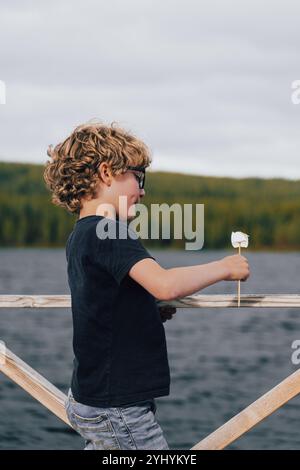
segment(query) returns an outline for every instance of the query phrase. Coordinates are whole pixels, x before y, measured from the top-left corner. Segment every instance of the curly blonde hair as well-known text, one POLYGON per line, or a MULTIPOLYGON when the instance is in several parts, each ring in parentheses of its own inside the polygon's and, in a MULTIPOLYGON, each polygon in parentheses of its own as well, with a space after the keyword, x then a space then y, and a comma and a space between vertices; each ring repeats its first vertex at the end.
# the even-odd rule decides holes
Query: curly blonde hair
POLYGON ((124 173, 128 165, 150 166, 151 160, 150 152, 147 146, 140 140, 114 123, 107 125, 97 122, 83 124, 75 128, 71 135, 54 147, 49 146, 47 153, 51 160, 46 162, 46 167, 44 171, 44 181, 52 193, 52 200, 53 204, 64 207, 68 212, 79 214, 81 207, 81 198, 86 197, 95 198, 100 176, 98 170, 101 163, 106 162, 110 166, 113 176, 124 173))

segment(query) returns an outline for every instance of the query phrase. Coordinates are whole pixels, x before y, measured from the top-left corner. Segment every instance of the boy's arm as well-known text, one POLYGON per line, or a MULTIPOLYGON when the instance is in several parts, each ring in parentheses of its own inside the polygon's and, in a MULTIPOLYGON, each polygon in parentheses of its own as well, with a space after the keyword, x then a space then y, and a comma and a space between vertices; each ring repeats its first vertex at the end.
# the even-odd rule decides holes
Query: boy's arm
POLYGON ((237 280, 246 280, 249 276, 249 267, 247 259, 239 255, 233 255, 214 262, 200 265, 167 269, 162 268, 155 260, 149 258, 141 260, 134 265, 129 272, 130 277, 131 277, 149 292, 158 300, 172 300, 192 294, 219 281, 228 280, 236 281, 237 280))

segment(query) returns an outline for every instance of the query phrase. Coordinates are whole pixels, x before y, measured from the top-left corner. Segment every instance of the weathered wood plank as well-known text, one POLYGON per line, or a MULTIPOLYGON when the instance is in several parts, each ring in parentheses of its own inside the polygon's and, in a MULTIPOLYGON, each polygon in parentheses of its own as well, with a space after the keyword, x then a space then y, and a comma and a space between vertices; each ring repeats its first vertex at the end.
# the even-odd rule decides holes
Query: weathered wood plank
MULTIPOLYGON (((184 308, 238 308, 238 297, 234 295, 194 295, 179 299, 169 302, 160 302, 161 305, 170 304, 177 308, 183 307, 184 308)), ((241 303, 240 307, 249 308, 300 308, 300 295, 296 294, 292 295, 280 294, 250 294, 241 296, 241 303)))
POLYGON ((71 426, 66 414, 64 403, 66 399, 66 395, 59 390, 41 375, 8 349, 3 342, 0 346, 0 371, 1 371, 14 382, 20 386, 44 406, 51 411, 58 417, 67 424, 71 426))
MULTIPOLYGON (((0 308, 71 308, 71 300, 70 295, 0 295, 0 308)), ((238 304, 238 297, 235 295, 193 295, 171 301, 159 301, 158 305, 166 305, 178 308, 237 308, 238 304)), ((241 296, 241 307, 248 308, 300 308, 300 295, 296 294, 250 294, 241 296)))
POLYGON ((71 300, 70 295, 0 295, 0 308, 38 308, 71 308, 71 300))

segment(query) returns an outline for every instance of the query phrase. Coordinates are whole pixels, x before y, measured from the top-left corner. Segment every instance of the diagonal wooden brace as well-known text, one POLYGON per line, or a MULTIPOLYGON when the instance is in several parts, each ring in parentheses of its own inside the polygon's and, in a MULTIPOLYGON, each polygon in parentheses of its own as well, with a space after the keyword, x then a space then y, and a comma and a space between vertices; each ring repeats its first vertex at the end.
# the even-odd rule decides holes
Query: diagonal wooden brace
POLYGON ((70 426, 71 425, 67 417, 64 405, 67 396, 64 394, 41 375, 8 349, 2 341, 0 347, 0 370, 14 382, 16 383, 63 421, 70 426))
POLYGON ((292 374, 231 419, 211 434, 196 444, 191 450, 221 450, 236 440, 270 415, 300 393, 300 369, 292 374))

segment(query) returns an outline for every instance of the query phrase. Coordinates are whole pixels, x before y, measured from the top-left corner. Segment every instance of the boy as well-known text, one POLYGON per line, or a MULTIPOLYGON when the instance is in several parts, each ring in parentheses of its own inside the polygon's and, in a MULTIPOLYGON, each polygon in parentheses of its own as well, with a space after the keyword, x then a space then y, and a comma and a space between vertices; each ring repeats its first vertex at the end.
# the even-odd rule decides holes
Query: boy
POLYGON ((170 300, 186 296, 222 280, 246 280, 250 274, 246 258, 236 255, 203 265, 165 269, 158 264, 136 237, 103 237, 99 230, 104 222, 118 233, 132 217, 134 206, 144 196, 145 170, 152 162, 146 145, 128 132, 113 125, 109 126, 99 123, 80 125, 64 142, 47 151, 52 160, 47 163, 44 175, 45 182, 52 192, 52 202, 79 216, 67 241, 66 252, 68 267, 68 279, 72 299, 74 366, 71 385, 66 406, 67 415, 72 425, 86 441, 85 449, 155 449, 160 450, 169 448, 162 431, 155 418, 155 397, 169 395, 170 377, 164 328, 162 323, 175 313, 175 309, 158 309, 156 300, 170 300), (125 197, 127 208, 119 205, 119 196, 125 197))

